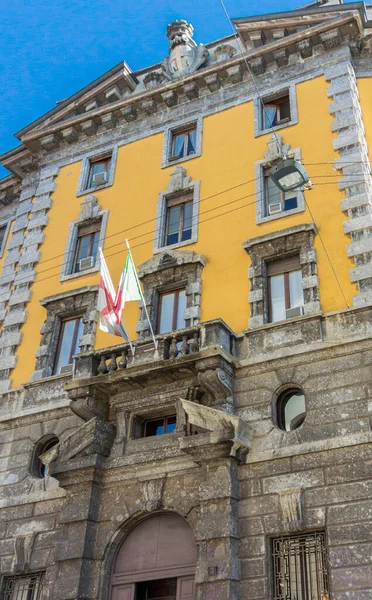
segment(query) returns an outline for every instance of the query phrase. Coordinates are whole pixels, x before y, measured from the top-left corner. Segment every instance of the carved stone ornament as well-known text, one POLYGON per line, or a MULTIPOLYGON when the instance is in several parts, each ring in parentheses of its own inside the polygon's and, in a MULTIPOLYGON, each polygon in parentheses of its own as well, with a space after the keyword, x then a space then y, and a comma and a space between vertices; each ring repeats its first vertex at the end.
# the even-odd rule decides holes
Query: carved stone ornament
POLYGON ((167 188, 169 192, 177 192, 186 189, 190 186, 191 182, 191 176, 187 176, 187 172, 185 168, 181 166, 175 166, 170 176, 171 181, 168 184, 167 188))
POLYGON ((283 140, 281 136, 277 133, 273 133, 270 137, 269 141, 267 143, 268 151, 264 152, 264 156, 267 162, 270 163, 280 159, 288 156, 288 153, 290 148, 290 144, 283 144, 283 140))
POLYGON ((142 510, 150 512, 160 509, 162 506, 162 500, 163 492, 165 481, 165 476, 160 478, 143 481, 141 485, 142 499, 142 510))
POLYGON ((221 62, 230 59, 236 53, 236 49, 231 46, 226 44, 218 45, 214 52, 214 58, 215 62, 221 62))
POLYGON ((213 403, 218 405, 222 404, 227 406, 232 405, 233 399, 233 391, 231 379, 227 373, 220 368, 217 368, 198 373, 198 382, 201 388, 212 397, 213 403))
POLYGON ((197 45, 192 38, 193 34, 193 27, 184 20, 179 21, 175 20, 167 27, 167 36, 170 41, 170 50, 169 57, 163 59, 162 68, 169 79, 176 79, 192 73, 197 70, 200 66, 204 64, 209 55, 208 50, 201 44, 197 45))
POLYGON ((23 572, 28 570, 31 559, 31 555, 36 534, 35 532, 26 534, 18 535, 14 538, 14 547, 13 572, 23 572))
POLYGON ((150 90, 160 85, 166 81, 166 77, 161 73, 156 71, 152 71, 145 76, 143 80, 143 84, 144 84, 146 90, 150 90))
POLYGON ((288 532, 297 532, 303 529, 302 493, 302 488, 287 490, 278 492, 280 504, 282 523, 283 529, 288 532))
POLYGON ((88 220, 98 216, 102 209, 98 203, 98 200, 96 196, 89 194, 85 198, 81 205, 81 210, 78 217, 82 220, 88 220))

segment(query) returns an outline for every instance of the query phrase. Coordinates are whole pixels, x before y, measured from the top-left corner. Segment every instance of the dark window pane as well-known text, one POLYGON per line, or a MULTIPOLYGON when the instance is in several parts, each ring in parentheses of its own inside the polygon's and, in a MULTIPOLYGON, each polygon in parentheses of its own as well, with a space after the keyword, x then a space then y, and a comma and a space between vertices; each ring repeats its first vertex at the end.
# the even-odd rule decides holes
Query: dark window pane
POLYGON ((289 99, 285 101, 280 103, 279 107, 280 113, 280 120, 284 120, 285 119, 290 120, 290 104, 289 99))
POLYGON ((297 208, 297 198, 295 197, 291 197, 293 198, 285 198, 284 203, 284 210, 286 211, 291 210, 297 208))
POLYGON ((185 241, 191 239, 192 231, 192 219, 193 203, 189 202, 184 204, 183 222, 182 233, 182 241, 185 241))
POLYGON ((181 205, 178 205, 167 208, 167 237, 166 244, 169 245, 179 242, 179 233, 181 213, 181 205))
POLYGON ((2 226, 1 228, 0 226, 0 250, 3 244, 6 230, 6 226, 2 226))
POLYGON ((147 421, 145 425, 145 437, 160 435, 164 433, 164 418, 157 420, 147 421))
POLYGON ((153 582, 144 582, 136 584, 136 600, 176 600, 177 588, 177 580, 175 577, 174 579, 151 581, 153 582))
POLYGON ((170 433, 174 431, 176 428, 176 416, 171 416, 173 417, 168 417, 167 420, 166 433, 170 433))
POLYGON ((81 335, 83 326, 81 318, 77 319, 73 319, 62 322, 59 340, 59 347, 56 361, 54 369, 54 373, 58 374, 60 372, 60 368, 72 364, 71 356, 73 355, 79 339, 81 335))

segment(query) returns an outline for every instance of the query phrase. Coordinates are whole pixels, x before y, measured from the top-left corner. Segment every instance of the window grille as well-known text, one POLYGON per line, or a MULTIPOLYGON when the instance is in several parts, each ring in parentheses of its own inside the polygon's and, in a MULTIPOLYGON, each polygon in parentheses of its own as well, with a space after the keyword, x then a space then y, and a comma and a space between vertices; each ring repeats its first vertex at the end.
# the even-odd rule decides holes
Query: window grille
POLYGON ((38 600, 41 598, 44 576, 44 572, 37 572, 39 573, 28 574, 17 576, 9 576, 4 578, 1 599, 4 600, 38 600))
POLYGON ((273 540, 274 591, 273 600, 330 600, 327 567, 325 537, 325 532, 315 532, 316 533, 282 537, 273 540))

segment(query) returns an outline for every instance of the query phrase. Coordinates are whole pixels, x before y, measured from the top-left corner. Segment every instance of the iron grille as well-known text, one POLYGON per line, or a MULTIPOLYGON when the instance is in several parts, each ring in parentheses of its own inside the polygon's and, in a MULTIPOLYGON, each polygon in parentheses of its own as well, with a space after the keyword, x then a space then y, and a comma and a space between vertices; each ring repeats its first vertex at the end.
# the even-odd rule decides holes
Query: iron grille
POLYGON ((313 533, 282 537, 273 540, 274 588, 274 600, 330 600, 328 581, 325 538, 325 532, 315 532, 313 533))
POLYGON ((39 600, 41 597, 44 575, 43 571, 36 573, 28 574, 17 576, 9 576, 4 578, 2 589, 1 600, 39 600))

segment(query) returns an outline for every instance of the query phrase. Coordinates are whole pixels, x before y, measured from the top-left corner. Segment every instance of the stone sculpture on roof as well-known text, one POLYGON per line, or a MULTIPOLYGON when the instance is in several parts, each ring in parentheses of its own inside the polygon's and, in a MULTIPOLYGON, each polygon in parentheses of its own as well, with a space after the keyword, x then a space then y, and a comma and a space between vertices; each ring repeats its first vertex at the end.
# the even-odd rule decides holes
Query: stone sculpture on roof
POLYGON ((201 44, 197 45, 192 38, 193 34, 193 27, 184 20, 179 21, 175 20, 167 27, 167 36, 170 41, 170 55, 163 60, 162 67, 165 73, 169 79, 176 79, 192 73, 205 63, 209 55, 208 50, 201 44))

